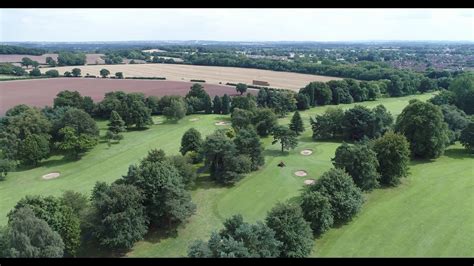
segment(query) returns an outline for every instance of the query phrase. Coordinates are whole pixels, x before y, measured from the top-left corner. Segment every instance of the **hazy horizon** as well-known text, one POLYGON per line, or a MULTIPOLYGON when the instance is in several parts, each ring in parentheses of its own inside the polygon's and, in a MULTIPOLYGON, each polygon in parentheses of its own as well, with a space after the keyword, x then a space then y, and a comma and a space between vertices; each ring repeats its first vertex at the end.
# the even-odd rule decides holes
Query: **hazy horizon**
POLYGON ((127 42, 194 41, 239 42, 393 42, 401 41, 410 42, 474 42, 474 9, 270 9, 227 9, 223 8, 205 9, 65 9, 0 9, 0 42, 127 42))

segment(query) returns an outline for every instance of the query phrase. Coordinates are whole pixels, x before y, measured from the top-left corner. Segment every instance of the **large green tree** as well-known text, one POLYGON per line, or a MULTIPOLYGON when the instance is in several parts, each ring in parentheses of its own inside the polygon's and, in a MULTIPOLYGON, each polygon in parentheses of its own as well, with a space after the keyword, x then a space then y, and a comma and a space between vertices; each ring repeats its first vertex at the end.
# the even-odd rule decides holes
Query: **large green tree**
POLYGON ((256 170, 264 164, 263 147, 259 137, 257 133, 253 127, 248 127, 243 129, 239 130, 234 140, 235 145, 239 154, 249 155, 252 163, 251 170, 256 170))
POLYGON ((62 204, 61 200, 52 196, 45 197, 39 196, 27 196, 21 199, 15 206, 13 210, 8 215, 9 217, 13 216, 19 210, 28 206, 34 212, 35 216, 47 222, 51 229, 59 233, 64 244, 64 251, 66 256, 75 256, 80 244, 80 222, 79 217, 75 214, 71 208, 66 205, 62 204))
POLYGON ((177 121, 185 117, 186 113, 186 103, 180 97, 179 101, 178 99, 174 100, 176 99, 171 100, 171 101, 170 105, 164 108, 163 111, 163 115, 169 120, 177 121))
POLYGON ((277 203, 276 206, 271 209, 265 220, 268 227, 275 231, 276 239, 284 244, 281 247, 279 257, 294 258, 300 258, 307 257, 310 253, 314 244, 310 224, 305 220, 301 209, 299 205, 288 203, 277 203))
POLYGON ((335 156, 332 160, 335 167, 345 170, 353 179, 355 184, 364 191, 369 191, 378 187, 380 176, 377 170, 379 166, 376 153, 370 149, 367 145, 361 144, 350 145, 345 142, 336 149, 335 156))
POLYGON ((131 185, 117 184, 108 185, 102 182, 97 182, 92 192, 93 222, 92 232, 94 236, 98 241, 100 245, 112 249, 128 249, 132 247, 134 243, 142 239, 148 230, 148 221, 143 204, 143 195, 137 188, 131 185))
POLYGON ((275 143, 280 142, 281 146, 281 150, 283 153, 285 149, 288 150, 296 148, 298 142, 296 133, 288 128, 288 127, 280 125, 273 128, 273 139, 272 144, 277 144, 275 143))
POLYGON ((466 128, 462 130, 460 137, 460 141, 463 146, 469 151, 472 153, 473 151, 474 153, 474 122, 470 122, 466 128))
POLYGON ((352 178, 344 170, 333 168, 323 174, 318 181, 314 185, 309 187, 309 190, 319 192, 324 196, 328 198, 331 205, 331 210, 335 224, 342 224, 351 220, 359 211, 364 201, 361 190, 356 186, 352 178))
POLYGON ((324 113, 320 115, 316 115, 315 119, 310 118, 310 121, 312 128, 313 133, 311 137, 315 140, 341 137, 343 133, 342 125, 344 118, 344 111, 340 108, 335 108, 329 107, 324 113))
POLYGON ((123 137, 124 136, 120 133, 125 131, 125 123, 117 112, 114 109, 111 114, 108 125, 108 130, 106 135, 107 139, 112 140, 120 141, 123 137))
POLYGON ((253 125, 255 125, 255 129, 256 129, 258 134, 263 137, 267 136, 271 133, 273 129, 278 123, 277 117, 275 113, 269 108, 258 108, 254 113, 254 115, 252 121, 253 125))
POLYGON ((402 112, 397 118, 396 131, 404 135, 410 143, 410 149, 413 156, 423 158, 436 158, 442 155, 449 140, 448 137, 448 128, 446 123, 444 122, 443 115, 439 107, 427 102, 422 102, 418 100, 410 101, 410 104, 404 108, 402 112))
POLYGON ((305 190, 302 195, 301 200, 301 207, 305 220, 309 222, 313 231, 314 235, 318 236, 322 234, 326 231, 332 226, 334 222, 330 204, 329 199, 317 191, 305 190))
POLYGON ((71 127, 67 126, 63 128, 58 132, 63 136, 62 140, 57 143, 57 148, 69 154, 75 158, 79 158, 81 154, 93 148, 98 143, 98 139, 88 134, 79 134, 71 127))
POLYGON ((231 98, 226 94, 224 94, 222 98, 222 114, 224 114, 225 115, 230 113, 230 108, 231 98))
POLYGON ((191 128, 186 131, 182 137, 181 142, 180 153, 183 155, 190 151, 199 152, 203 142, 200 132, 194 128, 191 128))
POLYGON ((221 114, 222 110, 222 101, 220 97, 216 95, 213 100, 213 113, 216 114, 221 114))
POLYGON ((141 192, 145 196, 144 201, 144 205, 146 208, 146 212, 152 224, 164 227, 170 227, 174 224, 183 222, 195 212, 196 206, 191 200, 191 194, 185 189, 185 185, 183 178, 178 170, 175 166, 159 157, 154 159, 149 156, 138 165, 131 165, 127 174, 118 182, 136 186, 141 192))
POLYGON ((43 219, 37 218, 32 210, 28 207, 23 207, 25 208, 18 209, 14 214, 10 215, 7 228, 5 234, 0 241, 5 243, 3 250, 0 250, 1 257, 20 258, 59 258, 63 256, 64 252, 64 244, 59 234, 51 229, 51 228, 43 219))
POLYGON ((387 186, 394 186, 399 184, 401 178, 407 175, 408 171, 408 165, 410 157, 410 153, 409 144, 405 136, 389 131, 373 142, 372 149, 376 152, 379 165, 378 170, 381 176, 380 183, 387 186))
POLYGON ((243 83, 238 83, 236 86, 236 91, 240 93, 240 95, 241 95, 247 91, 247 85, 243 83))

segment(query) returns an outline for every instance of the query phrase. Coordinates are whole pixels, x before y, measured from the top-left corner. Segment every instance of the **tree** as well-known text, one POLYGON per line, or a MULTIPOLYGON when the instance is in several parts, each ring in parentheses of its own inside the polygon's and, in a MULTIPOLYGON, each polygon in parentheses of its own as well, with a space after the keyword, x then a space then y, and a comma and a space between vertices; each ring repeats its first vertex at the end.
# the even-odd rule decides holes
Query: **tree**
POLYGON ((443 89, 436 95, 428 100, 430 102, 436 105, 443 105, 445 104, 450 105, 454 105, 456 100, 456 95, 451 91, 443 89))
POLYGON ((164 108, 163 111, 164 116, 169 120, 177 121, 183 118, 186 114, 186 105, 184 101, 180 97, 179 101, 178 99, 172 99, 170 105, 170 106, 164 108))
POLYGON ((196 181, 197 175, 196 170, 190 162, 190 161, 187 157, 180 155, 176 155, 174 156, 168 157, 167 159, 178 171, 182 178, 184 184, 186 188, 191 188, 194 184, 195 179, 196 181))
POLYGON ((296 111, 293 116, 292 118, 289 126, 290 130, 294 131, 298 136, 305 130, 304 127, 303 122, 300 115, 298 111, 296 111))
POLYGON ((102 78, 106 78, 110 73, 110 71, 106 69, 101 69, 100 72, 100 76, 101 74, 102 78))
POLYGON ((22 161, 27 164, 31 164, 36 166, 41 160, 49 157, 50 149, 50 145, 49 141, 51 136, 47 134, 28 134, 24 140, 20 143, 18 153, 22 161))
POLYGON ((276 239, 275 232, 262 222, 258 222, 254 224, 245 223, 241 215, 235 215, 224 221, 224 228, 217 233, 213 232, 207 243, 200 241, 196 241, 188 248, 188 256, 193 257, 212 257, 216 258, 223 257, 251 257, 255 258, 266 257, 277 257, 280 252, 281 242, 276 239))
POLYGON ((285 126, 277 126, 273 128, 273 135, 274 141, 273 139, 272 144, 274 144, 278 142, 280 142, 281 146, 281 150, 283 153, 285 149, 287 150, 296 148, 298 142, 297 138, 296 133, 285 126))
POLYGON ((247 85, 243 83, 238 83, 236 86, 236 91, 240 93, 240 95, 241 95, 247 91, 247 85))
POLYGON ((236 96, 232 98, 232 103, 230 109, 231 113, 235 108, 251 111, 255 111, 257 108, 256 100, 254 96, 250 94, 245 95, 247 96, 236 96))
POLYGON ((474 114, 474 75, 468 72, 457 76, 452 82, 449 87, 449 91, 453 92, 455 96, 455 102, 456 106, 465 112, 469 115, 474 114))
POLYGON ((65 77, 72 77, 72 73, 68 71, 65 71, 64 74, 65 77))
POLYGON ((85 216, 85 212, 86 212, 89 206, 89 198, 85 195, 81 193, 70 190, 66 190, 61 196, 60 198, 61 204, 69 207, 77 217, 81 220, 85 216))
POLYGON ((222 110, 222 102, 220 97, 216 95, 213 100, 213 113, 216 114, 221 114, 222 110))
POLYGON ((460 142, 469 152, 473 153, 474 151, 474 122, 470 122, 466 128, 462 130, 460 137, 460 142))
POLYGON ((29 73, 30 75, 31 76, 41 76, 41 71, 37 68, 32 69, 29 73))
POLYGON ((319 236, 325 232, 332 226, 334 221, 333 216, 331 212, 331 206, 328 198, 323 195, 317 191, 305 190, 302 195, 301 203, 301 207, 305 220, 309 222, 314 235, 319 236))
POLYGON ((131 165, 127 174, 120 182, 127 184, 136 186, 145 197, 143 205, 145 206, 147 215, 153 225, 170 228, 172 224, 185 222, 195 211, 196 207, 192 202, 190 193, 185 188, 185 184, 182 177, 177 169, 167 161, 157 161, 143 160, 138 166, 131 165))
POLYGON ((423 93, 424 92, 431 91, 437 89, 437 85, 435 80, 426 77, 421 80, 418 90, 423 93))
MULTIPOLYGON (((6 177, 8 173, 16 167, 16 163, 15 162, 11 160, 6 158, 1 158, 5 156, 1 155, 0 157, 0 181, 5 180, 6 177)), ((0 153, 1 154, 1 151, 0 153)))
POLYGON ((381 174, 380 183, 387 186, 397 186, 400 182, 400 178, 406 176, 408 172, 408 165, 410 157, 410 153, 409 144, 405 136, 390 131, 386 133, 381 137, 373 141, 372 148, 377 155, 377 159, 379 163, 378 172, 381 174))
POLYGON ((238 132, 234 141, 236 147, 239 154, 248 155, 251 160, 251 169, 256 170, 264 164, 263 147, 259 137, 258 137, 257 133, 253 127, 248 127, 242 129, 238 132))
POLYGON ((54 108, 65 106, 67 106, 74 107, 79 109, 83 109, 84 105, 84 99, 78 91, 73 91, 65 90, 60 92, 59 92, 54 100, 54 108))
POLYGON ((123 72, 116 72, 115 75, 116 78, 119 79, 123 79, 124 77, 123 72))
POLYGON ((352 140, 360 140, 365 137, 371 138, 373 137, 375 120, 375 115, 371 110, 364 106, 358 105, 350 109, 345 111, 343 121, 343 130, 345 139, 352 140))
POLYGON ((51 229, 51 228, 44 220, 37 218, 32 210, 28 207, 20 208, 13 214, 9 218, 7 231, 4 237, 5 247, 0 253, 1 257, 22 258, 58 258, 63 256, 64 252, 64 244, 59 234, 51 229))
POLYGON ((414 157, 427 158, 433 159, 442 155, 448 141, 448 130, 447 125, 443 120, 443 115, 439 107, 430 103, 414 100, 409 105, 404 108, 402 112, 397 118, 396 131, 404 135, 410 143, 410 148, 411 152, 414 157))
POLYGON ((465 112, 453 105, 441 105, 441 110, 443 114, 444 121, 447 123, 449 131, 448 130, 449 144, 453 144, 459 139, 461 132, 469 123, 468 117, 465 112))
MULTIPOLYGON (((82 134, 86 134, 92 137, 97 138, 99 137, 99 130, 97 124, 93 118, 89 114, 82 110, 74 108, 68 108, 63 110, 63 113, 59 113, 57 120, 53 125, 53 138, 56 135, 60 135, 59 130, 67 126, 73 128, 78 135, 82 134)), ((58 140, 62 140, 59 137, 58 140)))
POLYGON ((231 100, 229 96, 227 94, 224 94, 223 98, 222 96, 222 114, 224 114, 225 115, 230 113, 230 104, 231 100))
POLYGON ((391 76, 390 77, 390 81, 387 91, 391 97, 397 97, 402 96, 404 95, 403 91, 403 87, 404 85, 402 79, 397 75, 393 75, 391 76))
POLYGON ((248 126, 252 124, 252 120, 254 115, 252 111, 247 110, 238 108, 236 108, 232 110, 231 119, 232 127, 237 131, 248 126))
POLYGON ((97 138, 91 135, 78 133, 71 126, 67 126, 63 128, 58 132, 63 136, 62 141, 58 142, 57 145, 58 149, 70 154, 75 158, 79 158, 81 154, 93 148, 97 143, 97 138))
POLYGON ((72 75, 75 77, 80 77, 81 75, 81 69, 77 68, 73 68, 72 71, 72 75))
POLYGON ((125 123, 117 112, 114 109, 111 114, 108 125, 108 130, 107 135, 109 140, 115 140, 119 141, 124 137, 120 133, 125 131, 125 123))
POLYGON ((93 221, 93 234, 101 246, 113 249, 128 249, 132 247, 134 243, 142 239, 147 231, 148 222, 143 205, 143 197, 140 191, 135 187, 131 185, 117 184, 108 185, 105 183, 97 182, 92 192, 93 221))
POLYGON ((351 220, 359 211, 364 201, 361 190, 356 186, 353 180, 344 170, 333 168, 324 173, 316 183, 308 188, 310 191, 317 191, 329 199, 331 210, 335 224, 342 224, 351 220))
MULTIPOLYGON (((246 163, 245 161, 241 161, 242 157, 236 157, 236 147, 234 142, 227 136, 223 130, 217 130, 212 134, 207 136, 203 143, 201 151, 205 161, 205 165, 208 166, 211 178, 222 184, 230 184, 234 183, 241 178, 240 174, 246 170, 242 165, 237 165, 240 163, 246 163)), ((248 162, 250 168, 250 158, 248 162)))
POLYGON ((69 207, 61 203, 60 199, 50 196, 46 197, 36 196, 27 196, 18 202, 12 211, 8 215, 9 217, 16 214, 15 213, 22 208, 29 207, 34 212, 35 216, 45 221, 54 231, 59 233, 64 244, 64 251, 66 256, 75 256, 80 244, 80 222, 78 216, 74 214, 73 210, 69 207))
POLYGON ((344 120, 344 112, 342 109, 329 107, 324 114, 320 115, 316 115, 315 119, 310 118, 310 121, 312 128, 313 133, 312 136, 313 140, 334 138, 342 136, 343 132, 342 124, 344 120))
POLYGON ((49 151, 49 144, 51 124, 42 112, 38 109, 20 105, 12 108, 6 112, 7 115, 1 119, 0 132, 0 148, 3 152, 2 157, 6 159, 28 163, 36 164, 41 158, 46 158, 49 151))
POLYGON ((253 119, 252 123, 254 124, 258 134, 263 137, 268 136, 272 131, 274 127, 278 124, 278 120, 277 117, 273 111, 269 108, 258 108, 254 113, 253 119))
POLYGON ((56 70, 49 70, 45 72, 45 75, 51 77, 59 77, 59 72, 56 70))
POLYGON ((33 60, 27 57, 23 57, 25 58, 22 58, 21 65, 26 67, 27 68, 31 65, 32 67, 33 63, 33 60))
POLYGON ((57 62, 51 57, 46 57, 46 64, 47 64, 52 67, 56 67, 57 66, 57 62))
POLYGON ((297 109, 300 110, 305 110, 310 108, 310 102, 309 98, 306 94, 299 92, 296 97, 297 105, 297 109))
POLYGON ((152 125, 153 123, 151 116, 151 110, 147 107, 145 103, 143 94, 136 94, 130 93, 132 94, 128 94, 122 103, 123 108, 121 110, 117 110, 121 116, 124 120, 127 127, 131 127, 133 124, 137 128, 143 128, 148 125, 152 125))
POLYGON ((198 131, 194 128, 191 128, 186 131, 182 137, 181 142, 180 153, 183 155, 190 151, 199 152, 201 148, 203 140, 202 139, 200 132, 198 131))
POLYGON ((377 170, 379 166, 376 153, 370 149, 367 145, 360 144, 350 145, 344 143, 336 149, 335 156, 332 160, 334 167, 345 170, 352 178, 355 184, 364 191, 369 191, 378 187, 380 176, 377 170))
POLYGON ((275 235, 277 240, 283 243, 282 248, 281 246, 279 257, 294 258, 302 258, 308 256, 310 253, 314 244, 311 231, 310 225, 304 218, 301 208, 297 205, 289 203, 277 203, 276 206, 271 209, 265 220, 268 227, 275 231, 275 235))
POLYGON ((198 112, 203 111, 206 113, 212 113, 212 102, 209 95, 204 89, 202 85, 198 83, 194 83, 185 97, 188 107, 192 112, 187 112, 190 113, 194 113, 198 112))

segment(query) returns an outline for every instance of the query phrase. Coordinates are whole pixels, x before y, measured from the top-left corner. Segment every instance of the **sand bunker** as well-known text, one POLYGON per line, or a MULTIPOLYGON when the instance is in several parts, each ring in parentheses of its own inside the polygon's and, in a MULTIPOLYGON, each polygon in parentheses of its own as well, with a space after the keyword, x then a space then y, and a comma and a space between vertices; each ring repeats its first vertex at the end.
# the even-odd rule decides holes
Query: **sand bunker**
POLYGON ((295 175, 300 177, 307 176, 307 172, 303 170, 298 170, 300 171, 297 171, 294 173, 295 175))
POLYGON ((50 173, 42 176, 43 179, 47 180, 56 178, 60 176, 60 173, 54 172, 52 173, 50 173))
POLYGON ((188 120, 193 122, 196 121, 197 121, 200 119, 198 118, 193 118, 191 119, 188 120))
POLYGON ((313 179, 306 179, 304 182, 305 185, 311 185, 315 184, 315 180, 313 179))
POLYGON ((314 152, 310 149, 306 149, 300 152, 303 156, 304 155, 307 156, 312 154, 314 152))
POLYGON ((153 123, 156 125, 158 125, 164 123, 161 121, 157 121, 153 123))
POLYGON ((219 121, 221 122, 216 122, 215 125, 220 126, 221 126, 227 125, 230 124, 223 121, 219 121))

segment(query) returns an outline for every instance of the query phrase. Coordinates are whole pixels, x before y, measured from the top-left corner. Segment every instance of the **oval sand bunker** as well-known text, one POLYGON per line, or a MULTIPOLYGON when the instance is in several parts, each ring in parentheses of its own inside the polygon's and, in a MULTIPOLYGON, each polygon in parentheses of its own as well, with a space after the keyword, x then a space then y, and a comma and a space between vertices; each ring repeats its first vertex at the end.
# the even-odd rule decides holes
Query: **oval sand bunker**
POLYGON ((42 176, 42 180, 43 179, 47 180, 56 178, 60 176, 60 173, 54 172, 52 173, 50 173, 42 176))
POLYGON ((294 174, 297 176, 302 177, 307 175, 307 172, 303 170, 298 170, 300 171, 296 171, 294 174))
POLYGON ((193 118, 191 119, 188 120, 193 122, 196 121, 197 121, 200 119, 198 118, 193 118))
POLYGON ((219 121, 221 122, 216 122, 215 125, 220 126, 228 125, 229 124, 223 121, 219 121))
POLYGON ((315 180, 313 179, 306 179, 304 182, 305 185, 311 185, 315 184, 315 180))
POLYGON ((306 149, 300 152, 303 156, 304 155, 307 156, 312 154, 314 152, 310 149, 306 149))

